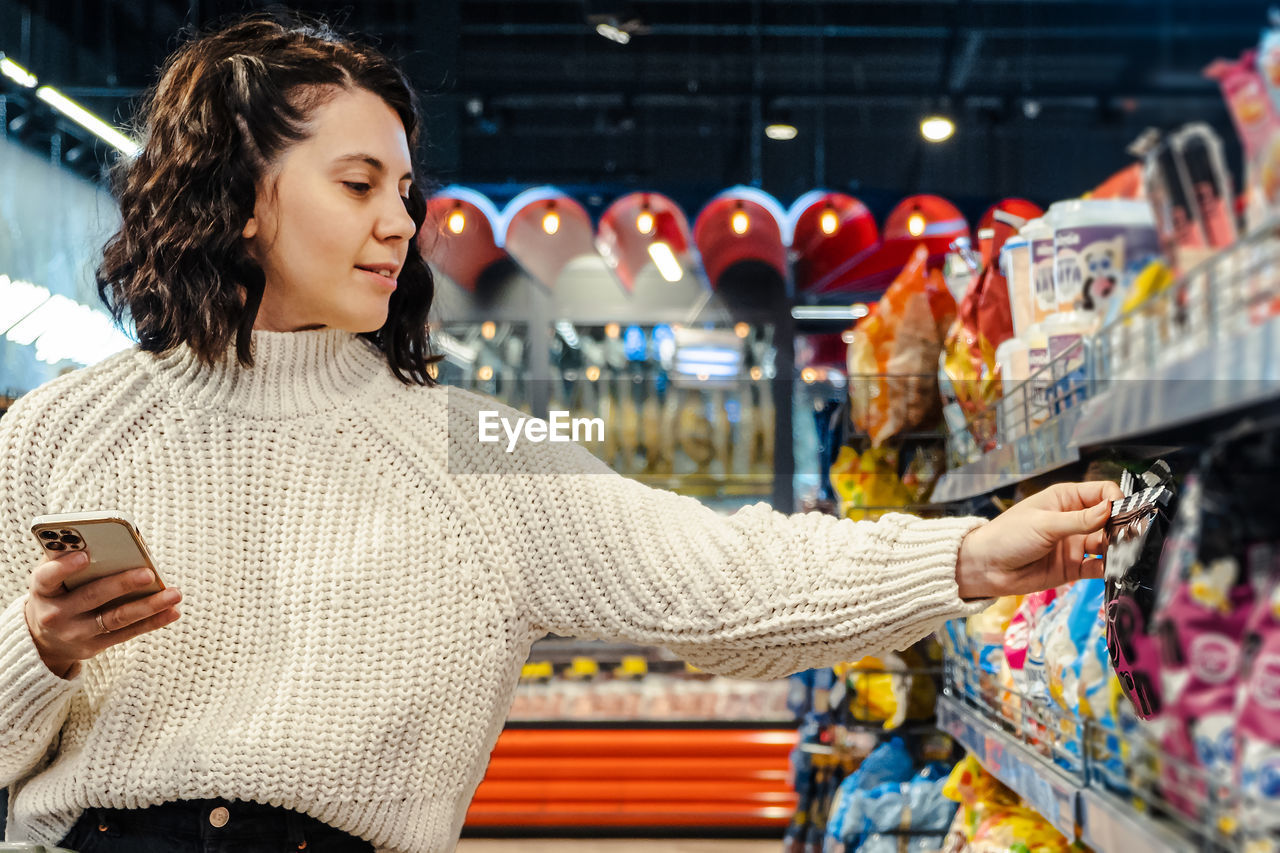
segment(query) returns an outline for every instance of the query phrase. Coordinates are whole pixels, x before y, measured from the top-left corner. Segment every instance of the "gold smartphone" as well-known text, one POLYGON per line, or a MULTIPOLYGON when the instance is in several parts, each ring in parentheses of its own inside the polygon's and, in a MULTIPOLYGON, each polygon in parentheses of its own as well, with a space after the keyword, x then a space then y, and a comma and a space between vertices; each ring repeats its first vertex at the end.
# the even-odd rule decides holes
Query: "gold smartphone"
POLYGON ((117 511, 99 511, 45 515, 34 518, 30 528, 47 556, 51 559, 82 550, 90 557, 88 566, 67 579, 64 583, 69 591, 93 580, 137 568, 150 568, 154 579, 152 584, 110 602, 107 606, 113 606, 148 596, 165 589, 145 544, 136 526, 125 514, 117 511))

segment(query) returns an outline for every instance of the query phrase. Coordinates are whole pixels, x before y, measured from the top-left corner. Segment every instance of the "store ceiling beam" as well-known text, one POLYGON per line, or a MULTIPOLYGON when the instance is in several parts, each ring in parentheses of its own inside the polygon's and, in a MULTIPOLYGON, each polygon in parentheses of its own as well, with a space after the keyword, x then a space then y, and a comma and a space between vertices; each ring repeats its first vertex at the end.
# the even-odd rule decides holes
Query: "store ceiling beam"
MULTIPOLYGON (((1097 25, 1058 26, 984 25, 972 29, 991 39, 1034 40, 1065 40, 1096 39, 1110 41, 1134 41, 1199 40, 1212 38, 1257 39, 1258 23, 1186 23, 1118 26, 1104 22, 1097 25)), ((938 40, 950 36, 951 29, 944 26, 871 26, 762 24, 760 35, 776 38, 870 39, 938 40)), ((577 37, 593 34, 585 22, 581 24, 565 23, 465 23, 460 30, 463 36, 493 37, 577 37)), ((646 32, 636 40, 654 37, 714 37, 749 38, 757 31, 752 26, 735 24, 672 24, 646 24, 646 32)))
POLYGON ((967 30, 964 36, 963 43, 950 69, 948 84, 948 90, 953 94, 963 92, 968 83, 976 62, 981 52, 984 39, 983 32, 975 30, 967 30))

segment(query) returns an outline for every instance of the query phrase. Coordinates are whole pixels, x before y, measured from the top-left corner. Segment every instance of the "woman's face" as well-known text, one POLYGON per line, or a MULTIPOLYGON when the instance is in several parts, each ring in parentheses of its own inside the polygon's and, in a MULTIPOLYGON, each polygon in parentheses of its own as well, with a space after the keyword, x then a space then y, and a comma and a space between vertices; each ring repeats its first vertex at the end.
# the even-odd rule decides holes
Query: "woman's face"
POLYGON ((277 332, 329 327, 357 333, 374 331, 385 325, 389 299, 415 233, 415 225, 405 208, 411 177, 411 164, 404 126, 393 109, 373 93, 361 89, 341 91, 313 112, 310 137, 288 148, 272 166, 258 193, 253 214, 243 231, 250 253, 265 272, 265 290, 254 328, 277 332))

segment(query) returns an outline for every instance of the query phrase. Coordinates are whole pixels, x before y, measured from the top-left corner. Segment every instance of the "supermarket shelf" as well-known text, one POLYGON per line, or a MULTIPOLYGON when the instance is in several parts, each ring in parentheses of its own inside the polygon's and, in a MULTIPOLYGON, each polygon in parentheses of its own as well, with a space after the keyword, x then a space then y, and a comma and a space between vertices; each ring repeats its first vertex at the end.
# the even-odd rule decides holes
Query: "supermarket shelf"
POLYGON ((1083 405, 1083 414, 1069 442, 1076 447, 1102 446, 1141 436, 1148 436, 1280 401, 1280 317, 1231 335, 1222 335, 1202 350, 1153 371, 1149 377, 1138 380, 1117 379, 1083 405))
POLYGON ((1065 411, 1030 433, 983 455, 976 461, 946 472, 940 477, 931 498, 934 503, 947 503, 965 500, 1005 488, 1076 462, 1080 459, 1078 447, 1070 441, 1084 410, 1078 408, 1065 411))
MULTIPOLYGON (((976 424, 991 423, 1022 437, 944 475, 934 496, 937 501, 959 501, 1003 488, 1079 459, 1081 451, 1129 442, 1195 438, 1190 430, 1219 431, 1244 414, 1268 419, 1280 406, 1280 317, 1274 316, 1280 303, 1280 223, 1270 222, 1182 274, 1180 278, 1087 339, 1082 352, 1064 351, 1002 401, 992 403, 972 420, 976 424), (1068 430, 1060 422, 1034 426, 1036 410, 1044 410, 1043 394, 1058 395, 1049 405, 1072 404, 1068 430), (1083 364, 1083 378, 1075 372, 1083 364)), ((953 437, 952 458, 963 457, 967 449, 953 437)))
POLYGON ((1200 846, 1170 827, 1154 821, 1107 793, 1087 786, 1083 780, 1052 763, 993 721, 951 696, 942 696, 938 703, 939 727, 954 738, 979 760, 986 769, 1010 788, 1068 838, 1080 839, 1097 851, 1156 851, 1160 853, 1194 853, 1200 846))
POLYGON ((1117 801, 1109 795, 1095 790, 1084 790, 1079 793, 1081 839, 1096 851, 1167 851, 1171 853, 1193 853, 1201 848, 1170 828, 1145 818, 1131 807, 1117 801))
POLYGON ((1060 768, 1050 763, 992 722, 951 697, 943 696, 938 701, 939 728, 951 736, 977 758, 986 769, 1016 793, 1068 838, 1076 838, 1079 809, 1080 783, 1060 768))

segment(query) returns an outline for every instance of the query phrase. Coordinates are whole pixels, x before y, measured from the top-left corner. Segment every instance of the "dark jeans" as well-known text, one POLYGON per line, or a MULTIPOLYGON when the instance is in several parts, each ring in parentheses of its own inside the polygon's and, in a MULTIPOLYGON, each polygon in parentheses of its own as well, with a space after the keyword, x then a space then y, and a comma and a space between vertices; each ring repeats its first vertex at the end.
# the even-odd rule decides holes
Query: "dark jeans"
POLYGON ((87 809, 59 846, 82 853, 290 853, 301 850, 311 853, 373 853, 373 845, 303 814, 282 808, 231 800, 192 800, 133 810, 87 809))

